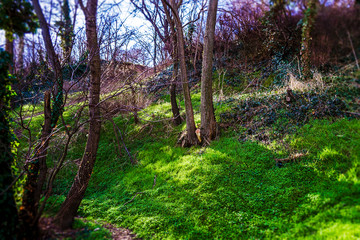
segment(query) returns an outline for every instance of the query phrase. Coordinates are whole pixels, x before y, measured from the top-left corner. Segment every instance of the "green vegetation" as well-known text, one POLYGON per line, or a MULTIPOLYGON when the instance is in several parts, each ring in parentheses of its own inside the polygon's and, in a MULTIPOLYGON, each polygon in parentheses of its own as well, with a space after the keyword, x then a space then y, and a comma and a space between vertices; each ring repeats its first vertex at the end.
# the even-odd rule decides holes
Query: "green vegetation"
MULTIPOLYGON (((359 164, 360 148, 360 121, 349 116, 327 117, 310 117, 300 125, 288 131, 288 126, 293 120, 286 115, 285 108, 275 107, 274 112, 280 117, 269 123, 268 128, 258 130, 263 131, 273 128, 282 131, 281 135, 270 133, 271 141, 261 141, 257 137, 244 139, 243 134, 257 136, 258 132, 249 132, 241 124, 222 121, 220 115, 232 112, 236 115, 241 107, 238 101, 247 101, 250 105, 260 101, 261 96, 248 94, 229 98, 215 104, 217 117, 221 124, 229 124, 227 128, 222 128, 220 137, 206 148, 196 147, 185 149, 176 146, 176 141, 181 131, 185 129, 184 124, 174 128, 168 119, 171 115, 170 105, 165 96, 138 114, 142 123, 135 126, 131 115, 114 117, 114 121, 123 133, 126 146, 136 160, 136 164, 131 166, 131 160, 122 146, 122 142, 118 143, 111 123, 106 123, 102 129, 97 162, 85 197, 80 207, 79 215, 90 221, 105 222, 130 229, 143 239, 320 239, 348 239, 360 237, 360 186, 359 182, 360 170, 359 164), (276 166, 275 159, 288 157, 292 153, 305 153, 306 155, 295 162, 286 163, 280 168, 276 166)), ((84 148, 86 131, 81 131, 71 143, 66 167, 62 170, 55 184, 54 195, 48 200, 47 213, 55 213, 64 199, 77 168, 73 160, 80 159, 84 148)), ((192 97, 196 122, 199 122, 200 93, 194 93, 192 97)), ((92 239, 104 239, 106 230, 91 232, 92 239)), ((276 97, 272 100, 266 96, 277 94, 273 93, 263 93, 266 101, 282 101, 282 96, 276 97)), ((262 115, 250 119, 256 124, 262 121, 262 115)), ((305 116, 315 110, 304 111, 305 116)), ((88 234, 78 237, 89 238, 88 234)), ((65 111, 65 116, 72 116, 65 111)), ((78 220, 77 225, 83 224, 78 220)))

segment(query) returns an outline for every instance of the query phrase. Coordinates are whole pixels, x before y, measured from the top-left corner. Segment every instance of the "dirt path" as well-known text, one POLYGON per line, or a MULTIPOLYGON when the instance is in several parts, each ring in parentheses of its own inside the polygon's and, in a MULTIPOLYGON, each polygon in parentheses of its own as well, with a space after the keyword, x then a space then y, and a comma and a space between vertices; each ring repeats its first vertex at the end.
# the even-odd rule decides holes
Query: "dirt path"
MULTIPOLYGON (((41 230, 42 234, 42 240, 55 239, 75 239, 85 231, 89 231, 85 228, 75 229, 60 230, 53 222, 53 218, 41 218, 40 221, 39 226, 41 230)), ((114 225, 107 223, 103 225, 102 226, 110 231, 112 235, 112 239, 115 240, 141 240, 139 239, 138 237, 137 239, 135 234, 131 233, 131 231, 127 229, 115 227, 114 225)), ((81 220, 85 222, 86 222, 86 220, 82 218, 81 220)))
POLYGON ((139 238, 136 238, 136 235, 132 233, 131 232, 130 230, 122 228, 118 228, 110 224, 106 224, 102 226, 109 230, 112 234, 112 238, 115 240, 139 240, 139 238))

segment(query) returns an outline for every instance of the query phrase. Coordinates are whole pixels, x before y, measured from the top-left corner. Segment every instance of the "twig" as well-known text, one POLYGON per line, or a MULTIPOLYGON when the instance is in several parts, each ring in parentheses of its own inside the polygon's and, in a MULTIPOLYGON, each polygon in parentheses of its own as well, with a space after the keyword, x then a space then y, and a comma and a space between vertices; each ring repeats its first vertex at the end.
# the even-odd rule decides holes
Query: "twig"
POLYGON ((1 196, 7 191, 21 178, 25 172, 25 170, 23 170, 20 174, 20 175, 15 178, 12 183, 1 192, 0 195, 1 196))
POLYGON ((352 50, 355 60, 357 68, 360 69, 358 61, 355 50, 353 44, 353 42, 352 42, 350 33, 347 29, 348 38, 350 42, 352 50))
POLYGON ((126 151, 130 159, 132 164, 136 163, 135 162, 131 154, 126 146, 121 132, 119 128, 115 123, 112 118, 108 119, 111 121, 115 129, 115 127, 116 127, 120 135, 120 137, 122 141, 124 148, 126 151))
POLYGON ((145 194, 142 192, 139 192, 135 193, 134 197, 132 199, 125 203, 124 203, 123 207, 124 206, 129 203, 133 201, 137 195, 141 194, 145 194))
POLYGON ((360 116, 360 113, 352 112, 344 112, 346 113, 360 116))
POLYGON ((154 176, 154 181, 152 189, 154 189, 155 185, 156 185, 156 181, 157 175, 154 176))
POLYGON ((308 154, 298 153, 300 154, 296 154, 288 157, 289 158, 275 159, 276 164, 277 163, 283 163, 291 161, 294 161, 307 155, 308 154))
POLYGON ((121 153, 121 151, 119 138, 116 130, 115 124, 112 120, 113 126, 113 131, 114 129, 115 137, 117 142, 118 150, 118 156, 120 159, 121 153))

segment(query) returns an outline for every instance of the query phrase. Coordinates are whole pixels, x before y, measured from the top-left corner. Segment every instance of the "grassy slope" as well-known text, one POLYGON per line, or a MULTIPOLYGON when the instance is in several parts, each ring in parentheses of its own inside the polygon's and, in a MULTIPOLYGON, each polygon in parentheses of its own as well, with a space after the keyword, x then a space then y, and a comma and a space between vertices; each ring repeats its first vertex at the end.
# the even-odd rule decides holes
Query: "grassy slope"
MULTIPOLYGON (((79 214, 93 220, 104 221, 132 229, 140 237, 146 239, 238 239, 273 238, 290 239, 299 238, 322 239, 336 238, 345 239, 360 237, 360 187, 359 183, 360 129, 360 121, 340 119, 335 121, 325 120, 315 120, 299 129, 295 135, 287 136, 286 141, 292 151, 309 151, 309 155, 298 163, 290 163, 282 168, 275 167, 274 158, 285 157, 284 152, 275 152, 274 148, 250 141, 242 142, 238 141, 238 133, 232 128, 222 132, 221 137, 206 148, 195 147, 190 149, 183 149, 175 146, 179 132, 184 129, 184 125, 174 128, 166 121, 153 121, 171 116, 170 104, 162 100, 141 112, 140 116, 152 122, 142 121, 141 125, 135 126, 130 118, 115 117, 115 122, 127 135, 125 143, 139 163, 132 167, 125 152, 119 157, 112 125, 107 123, 103 129, 96 166, 85 198, 81 205, 79 214)), ((70 160, 69 167, 60 174, 50 208, 55 211, 64 198, 64 192, 68 188, 76 169, 70 160)), ((69 155, 69 160, 81 157, 85 137, 84 133, 72 144, 69 155)), ((197 122, 200 95, 196 93, 193 97, 197 122)), ((226 109, 224 105, 220 109, 226 109)))

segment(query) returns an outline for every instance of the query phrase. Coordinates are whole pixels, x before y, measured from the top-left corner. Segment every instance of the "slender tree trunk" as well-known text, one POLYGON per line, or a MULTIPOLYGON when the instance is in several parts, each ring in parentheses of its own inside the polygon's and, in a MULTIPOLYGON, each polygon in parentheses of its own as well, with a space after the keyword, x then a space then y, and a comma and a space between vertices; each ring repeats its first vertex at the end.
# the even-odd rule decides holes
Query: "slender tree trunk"
POLYGON ((173 62, 173 73, 172 80, 170 86, 170 93, 171 107, 173 115, 174 120, 173 121, 175 126, 181 125, 182 121, 180 114, 180 111, 177 103, 176 96, 176 88, 179 81, 178 80, 179 76, 178 72, 179 68, 179 63, 177 47, 177 40, 175 32, 175 28, 173 22, 171 22, 171 26, 172 38, 171 36, 172 48, 171 55, 173 62))
MULTIPOLYGON (((22 205, 20 209, 19 215, 22 222, 21 239, 37 239, 39 234, 38 223, 37 221, 38 207, 41 189, 39 185, 39 171, 43 166, 46 162, 47 148, 48 148, 51 129, 51 117, 50 96, 50 92, 46 91, 44 98, 44 114, 45 118, 40 141, 41 140, 40 144, 35 151, 35 155, 31 161, 28 165, 27 170, 27 177, 26 182, 24 188, 24 193, 22 201, 22 205)), ((40 173, 46 177, 46 171, 40 173)))
POLYGON ((174 119, 173 121, 175 126, 181 125, 182 121, 180 114, 179 108, 177 104, 176 95, 176 87, 178 80, 178 61, 176 60, 174 60, 173 69, 173 74, 171 83, 170 88, 170 92, 171 108, 173 115, 174 119))
POLYGON ((100 136, 100 131, 101 127, 99 102, 100 92, 100 78, 101 74, 100 61, 100 56, 97 35, 96 18, 97 6, 98 0, 88 0, 86 8, 83 5, 81 0, 80 3, 85 15, 86 23, 87 47, 90 54, 90 89, 89 112, 90 125, 89 132, 84 154, 78 171, 71 188, 55 219, 56 223, 63 229, 69 228, 71 227, 77 212, 79 206, 83 198, 90 179, 95 162, 100 136))
POLYGON ((181 71, 180 77, 182 84, 185 104, 186 120, 186 132, 187 130, 184 146, 192 146, 198 144, 198 140, 195 132, 196 128, 195 125, 193 109, 191 99, 190 90, 188 82, 186 63, 185 54, 185 44, 182 25, 177 9, 177 8, 173 2, 170 4, 165 0, 161 0, 165 9, 165 12, 169 21, 172 21, 169 13, 167 10, 167 6, 171 8, 172 14, 173 14, 176 27, 176 32, 178 48, 178 55, 180 62, 180 73, 181 71))
POLYGON ((302 38, 301 50, 300 52, 302 69, 303 73, 303 77, 305 80, 312 77, 311 70, 311 64, 312 66, 311 59, 311 47, 312 39, 311 35, 316 15, 316 6, 317 0, 309 0, 303 19, 302 38))
POLYGON ((72 49, 72 44, 73 28, 71 22, 70 13, 69 0, 63 0, 62 10, 63 24, 61 37, 62 41, 63 57, 66 63, 69 63, 72 49))
POLYGON ((21 36, 19 39, 18 51, 17 64, 17 72, 20 73, 23 71, 24 67, 24 46, 25 48, 24 36, 21 36))
POLYGON ((218 0, 210 0, 205 33, 204 42, 203 59, 202 66, 201 89, 201 137, 203 144, 209 143, 216 135, 216 122, 214 112, 213 102, 212 79, 213 55, 215 28, 218 0))
POLYGON ((176 23, 178 30, 177 29, 178 44, 180 64, 181 76, 180 78, 182 82, 184 98, 185 103, 186 119, 186 124, 187 136, 188 144, 185 145, 196 145, 198 142, 195 132, 196 128, 195 126, 194 115, 191 99, 190 90, 188 82, 186 63, 185 54, 184 42, 183 31, 182 26, 180 21, 176 21, 176 23))
POLYGON ((201 15, 201 18, 199 27, 198 32, 199 32, 196 40, 195 52, 194 57, 194 59, 193 66, 196 74, 197 70, 196 65, 198 57, 198 52, 200 40, 200 36, 202 31, 201 31, 203 23, 204 11, 201 15))
MULTIPOLYGON (((168 33, 168 32, 164 35, 171 39, 167 41, 171 43, 172 47, 168 49, 170 53, 171 57, 173 61, 173 74, 172 79, 170 85, 170 93, 171 107, 173 115, 173 122, 176 127, 182 123, 182 119, 180 115, 180 111, 177 103, 176 96, 176 88, 179 81, 178 80, 179 76, 178 71, 179 67, 179 63, 177 47, 177 40, 175 27, 173 21, 168 20, 170 21, 166 21, 166 23, 170 22, 171 34, 171 38, 168 33)), ((168 24, 166 24, 167 28, 168 24)))
POLYGON ((157 50, 157 34, 155 30, 154 33, 154 51, 153 60, 154 70, 154 74, 155 74, 157 70, 156 67, 157 50))

